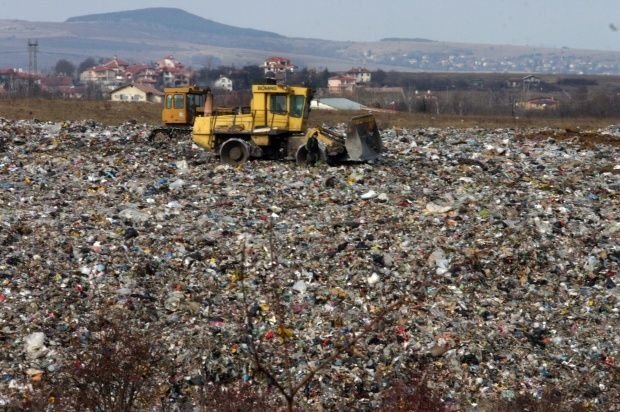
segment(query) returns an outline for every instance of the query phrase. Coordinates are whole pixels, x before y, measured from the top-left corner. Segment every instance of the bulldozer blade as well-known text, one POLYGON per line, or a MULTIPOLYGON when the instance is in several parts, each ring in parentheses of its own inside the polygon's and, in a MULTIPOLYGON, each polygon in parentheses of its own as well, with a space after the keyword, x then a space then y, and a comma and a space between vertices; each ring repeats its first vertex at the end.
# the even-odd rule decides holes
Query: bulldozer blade
POLYGON ((380 135, 377 127, 375 117, 371 114, 367 114, 353 117, 349 123, 345 143, 348 159, 354 161, 368 161, 376 159, 379 156, 383 149, 380 135))

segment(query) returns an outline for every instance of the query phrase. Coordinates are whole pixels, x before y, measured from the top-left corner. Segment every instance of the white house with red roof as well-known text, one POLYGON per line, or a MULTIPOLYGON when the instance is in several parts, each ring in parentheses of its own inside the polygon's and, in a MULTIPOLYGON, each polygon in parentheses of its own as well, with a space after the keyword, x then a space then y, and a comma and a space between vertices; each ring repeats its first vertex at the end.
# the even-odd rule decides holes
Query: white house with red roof
POLYGON ((189 85, 192 72, 172 56, 170 55, 163 58, 157 62, 156 67, 161 74, 164 87, 187 86, 189 85))
POLYGON ((80 73, 80 81, 84 83, 95 82, 100 84, 110 89, 117 87, 126 81, 124 74, 129 65, 130 64, 120 59, 115 56, 115 57, 107 62, 91 68, 80 73))
POLYGON ((357 68, 353 68, 345 73, 346 76, 354 77, 355 78, 357 83, 369 83, 371 80, 371 72, 365 68, 359 67, 357 68))
POLYGON ((41 78, 41 90, 55 96, 59 96, 65 98, 81 98, 84 94, 83 86, 75 86, 73 83, 73 79, 71 76, 63 75, 50 75, 41 78))
POLYGON ((31 75, 27 72, 21 69, 9 68, 2 68, 0 71, 0 89, 3 89, 6 93, 13 92, 22 87, 26 87, 31 79, 35 84, 39 84, 40 80, 39 76, 31 75))
POLYGON ((110 96, 112 101, 127 102, 142 102, 161 103, 163 99, 164 93, 149 85, 143 84, 129 84, 117 88, 111 92, 110 96))
POLYGON ((156 69, 148 65, 142 64, 137 64, 127 67, 124 73, 125 79, 129 82, 147 84, 156 84, 158 79, 158 73, 156 69))
POLYGON ((296 68, 296 66, 292 64, 290 60, 287 58, 279 56, 271 56, 265 60, 262 66, 261 66, 264 70, 265 74, 270 72, 275 74, 280 73, 289 72, 293 72, 296 68))
POLYGON ((342 94, 346 92, 352 92, 355 87, 357 80, 355 77, 344 75, 331 76, 333 77, 328 78, 328 90, 330 94, 334 94, 338 95, 342 94))
POLYGON ((526 101, 518 102, 517 107, 527 110, 531 111, 535 111, 554 110, 558 108, 560 104, 559 100, 552 96, 544 96, 530 99, 526 101))
POLYGON ((129 83, 138 84, 156 85, 161 82, 164 87, 185 86, 189 85, 192 73, 192 71, 186 67, 172 56, 169 55, 163 58, 153 65, 139 64, 130 64, 116 57, 105 63, 90 68, 82 72, 79 77, 81 83, 95 83, 101 86, 102 89, 111 91, 129 83))
POLYGON ((171 55, 168 55, 159 60, 156 64, 157 68, 161 70, 170 69, 177 69, 184 68, 184 65, 171 55))
POLYGON ((220 75, 219 79, 213 82, 213 88, 216 89, 221 90, 232 91, 233 89, 233 81, 229 78, 225 76, 221 75, 220 75))

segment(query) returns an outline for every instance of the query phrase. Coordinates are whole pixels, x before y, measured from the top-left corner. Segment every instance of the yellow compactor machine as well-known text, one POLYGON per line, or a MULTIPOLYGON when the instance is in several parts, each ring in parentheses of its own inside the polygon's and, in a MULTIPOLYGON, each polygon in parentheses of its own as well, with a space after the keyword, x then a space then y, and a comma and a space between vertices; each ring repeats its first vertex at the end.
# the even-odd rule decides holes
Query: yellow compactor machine
POLYGON ((152 130, 149 137, 151 139, 162 139, 177 138, 191 135, 193 123, 196 117, 204 115, 204 110, 205 102, 210 90, 196 86, 188 86, 186 87, 173 87, 164 89, 165 94, 161 116, 163 126, 152 130))
POLYGON ((231 164, 239 164, 253 158, 269 158, 274 159, 291 158, 300 163, 311 163, 321 160, 331 163, 343 161, 368 161, 376 159, 382 151, 382 144, 374 116, 369 114, 352 117, 345 134, 324 128, 308 128, 307 123, 313 91, 309 87, 274 84, 254 84, 250 106, 234 108, 214 108, 211 90, 194 87, 165 89, 165 100, 162 118, 166 126, 153 130, 152 135, 159 134, 175 135, 191 129, 192 140, 199 146, 219 154, 221 161, 231 164))

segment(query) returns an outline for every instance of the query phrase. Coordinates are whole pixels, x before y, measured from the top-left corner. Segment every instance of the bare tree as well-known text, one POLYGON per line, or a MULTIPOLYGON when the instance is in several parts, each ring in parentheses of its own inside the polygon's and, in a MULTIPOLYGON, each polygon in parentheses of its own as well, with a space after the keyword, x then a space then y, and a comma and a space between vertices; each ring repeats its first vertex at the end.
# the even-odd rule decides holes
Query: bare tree
POLYGON ((61 75, 73 77, 75 73, 76 69, 74 64, 69 61, 65 59, 61 59, 57 61, 57 62, 54 69, 54 73, 57 75, 61 75))

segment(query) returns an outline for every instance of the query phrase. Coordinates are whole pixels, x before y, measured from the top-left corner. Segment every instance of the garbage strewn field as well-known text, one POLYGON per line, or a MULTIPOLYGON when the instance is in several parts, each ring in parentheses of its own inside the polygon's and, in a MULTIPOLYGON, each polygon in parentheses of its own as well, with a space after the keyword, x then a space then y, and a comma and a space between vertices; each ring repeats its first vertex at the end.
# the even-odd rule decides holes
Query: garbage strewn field
POLYGON ((76 337, 86 347, 97 331, 87 329, 96 318, 116 311, 126 314, 128 328, 156 332, 177 384, 162 376, 170 402, 177 402, 206 381, 264 383, 251 353, 255 348, 278 377, 300 379, 345 342, 358 341, 319 372, 297 396, 305 409, 378 408, 382 393, 393 381, 422 366, 432 371, 429 383, 449 404, 471 409, 491 398, 509 400, 524 392, 537 396, 549 385, 559 388, 572 401, 600 410, 618 409, 620 349, 620 134, 617 126, 599 130, 594 143, 548 129, 383 129, 386 153, 376 164, 300 167, 291 162, 255 161, 233 169, 184 140, 156 146, 147 143, 148 127, 134 123, 106 127, 94 122, 50 123, 0 120, 0 408, 74 365, 76 337), (251 331, 244 320, 246 311, 252 319, 251 331))

